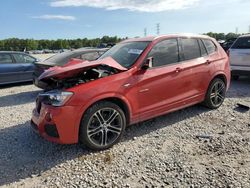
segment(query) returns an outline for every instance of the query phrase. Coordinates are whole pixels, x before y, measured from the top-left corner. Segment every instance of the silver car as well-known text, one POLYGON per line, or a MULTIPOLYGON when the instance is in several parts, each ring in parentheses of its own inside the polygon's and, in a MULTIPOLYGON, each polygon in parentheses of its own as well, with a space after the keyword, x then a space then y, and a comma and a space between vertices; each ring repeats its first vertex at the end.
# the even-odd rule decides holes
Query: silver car
POLYGON ((250 76, 250 35, 242 35, 236 40, 229 50, 229 56, 231 67, 232 75, 233 79, 237 80, 241 75, 248 76, 250 76))

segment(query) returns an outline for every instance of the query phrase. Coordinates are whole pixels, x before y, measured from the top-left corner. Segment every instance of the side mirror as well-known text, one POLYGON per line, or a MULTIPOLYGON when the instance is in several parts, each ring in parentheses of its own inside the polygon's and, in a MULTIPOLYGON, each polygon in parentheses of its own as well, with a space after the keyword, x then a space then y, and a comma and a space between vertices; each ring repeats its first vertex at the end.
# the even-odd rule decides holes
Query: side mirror
POLYGON ((153 67, 153 57, 150 57, 146 59, 146 61, 141 68, 141 69, 146 70, 153 67))

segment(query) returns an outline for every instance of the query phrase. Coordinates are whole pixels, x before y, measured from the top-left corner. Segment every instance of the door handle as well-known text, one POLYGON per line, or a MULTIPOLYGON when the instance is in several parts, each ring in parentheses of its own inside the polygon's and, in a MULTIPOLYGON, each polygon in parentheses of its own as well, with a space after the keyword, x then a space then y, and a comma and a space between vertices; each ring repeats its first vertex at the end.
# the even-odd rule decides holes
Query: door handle
POLYGON ((178 73, 182 71, 182 69, 178 67, 179 68, 176 68, 175 72, 178 73))
POLYGON ((211 64, 211 62, 212 61, 208 60, 205 62, 207 65, 211 64))

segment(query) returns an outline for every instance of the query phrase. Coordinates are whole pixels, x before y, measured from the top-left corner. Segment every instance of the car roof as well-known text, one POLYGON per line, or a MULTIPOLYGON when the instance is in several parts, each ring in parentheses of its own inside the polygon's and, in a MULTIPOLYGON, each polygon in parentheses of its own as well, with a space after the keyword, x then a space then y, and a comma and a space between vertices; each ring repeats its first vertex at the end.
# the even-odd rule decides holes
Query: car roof
POLYGON ((140 38, 127 39, 127 40, 122 41, 122 43, 125 42, 151 42, 158 39, 161 39, 177 37, 190 37, 199 38, 210 39, 212 38, 206 35, 202 35, 194 34, 185 33, 183 34, 169 34, 156 36, 152 36, 140 38))
POLYGON ((239 38, 250 37, 250 34, 247 34, 239 36, 239 38))

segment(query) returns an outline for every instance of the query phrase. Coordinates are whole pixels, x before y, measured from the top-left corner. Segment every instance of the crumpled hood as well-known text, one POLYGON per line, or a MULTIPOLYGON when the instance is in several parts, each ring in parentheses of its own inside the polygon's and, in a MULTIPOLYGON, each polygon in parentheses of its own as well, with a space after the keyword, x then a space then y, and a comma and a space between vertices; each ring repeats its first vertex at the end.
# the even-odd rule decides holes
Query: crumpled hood
POLYGON ((99 60, 88 62, 90 61, 85 61, 77 59, 73 59, 68 63, 65 65, 61 67, 55 66, 57 67, 53 67, 45 71, 39 78, 39 80, 44 81, 51 78, 56 79, 60 79, 69 78, 83 71, 85 71, 92 68, 97 67, 101 65, 106 65, 114 68, 120 71, 125 71, 128 69, 124 67, 123 67, 112 58, 111 57, 107 57, 107 58, 99 60))

